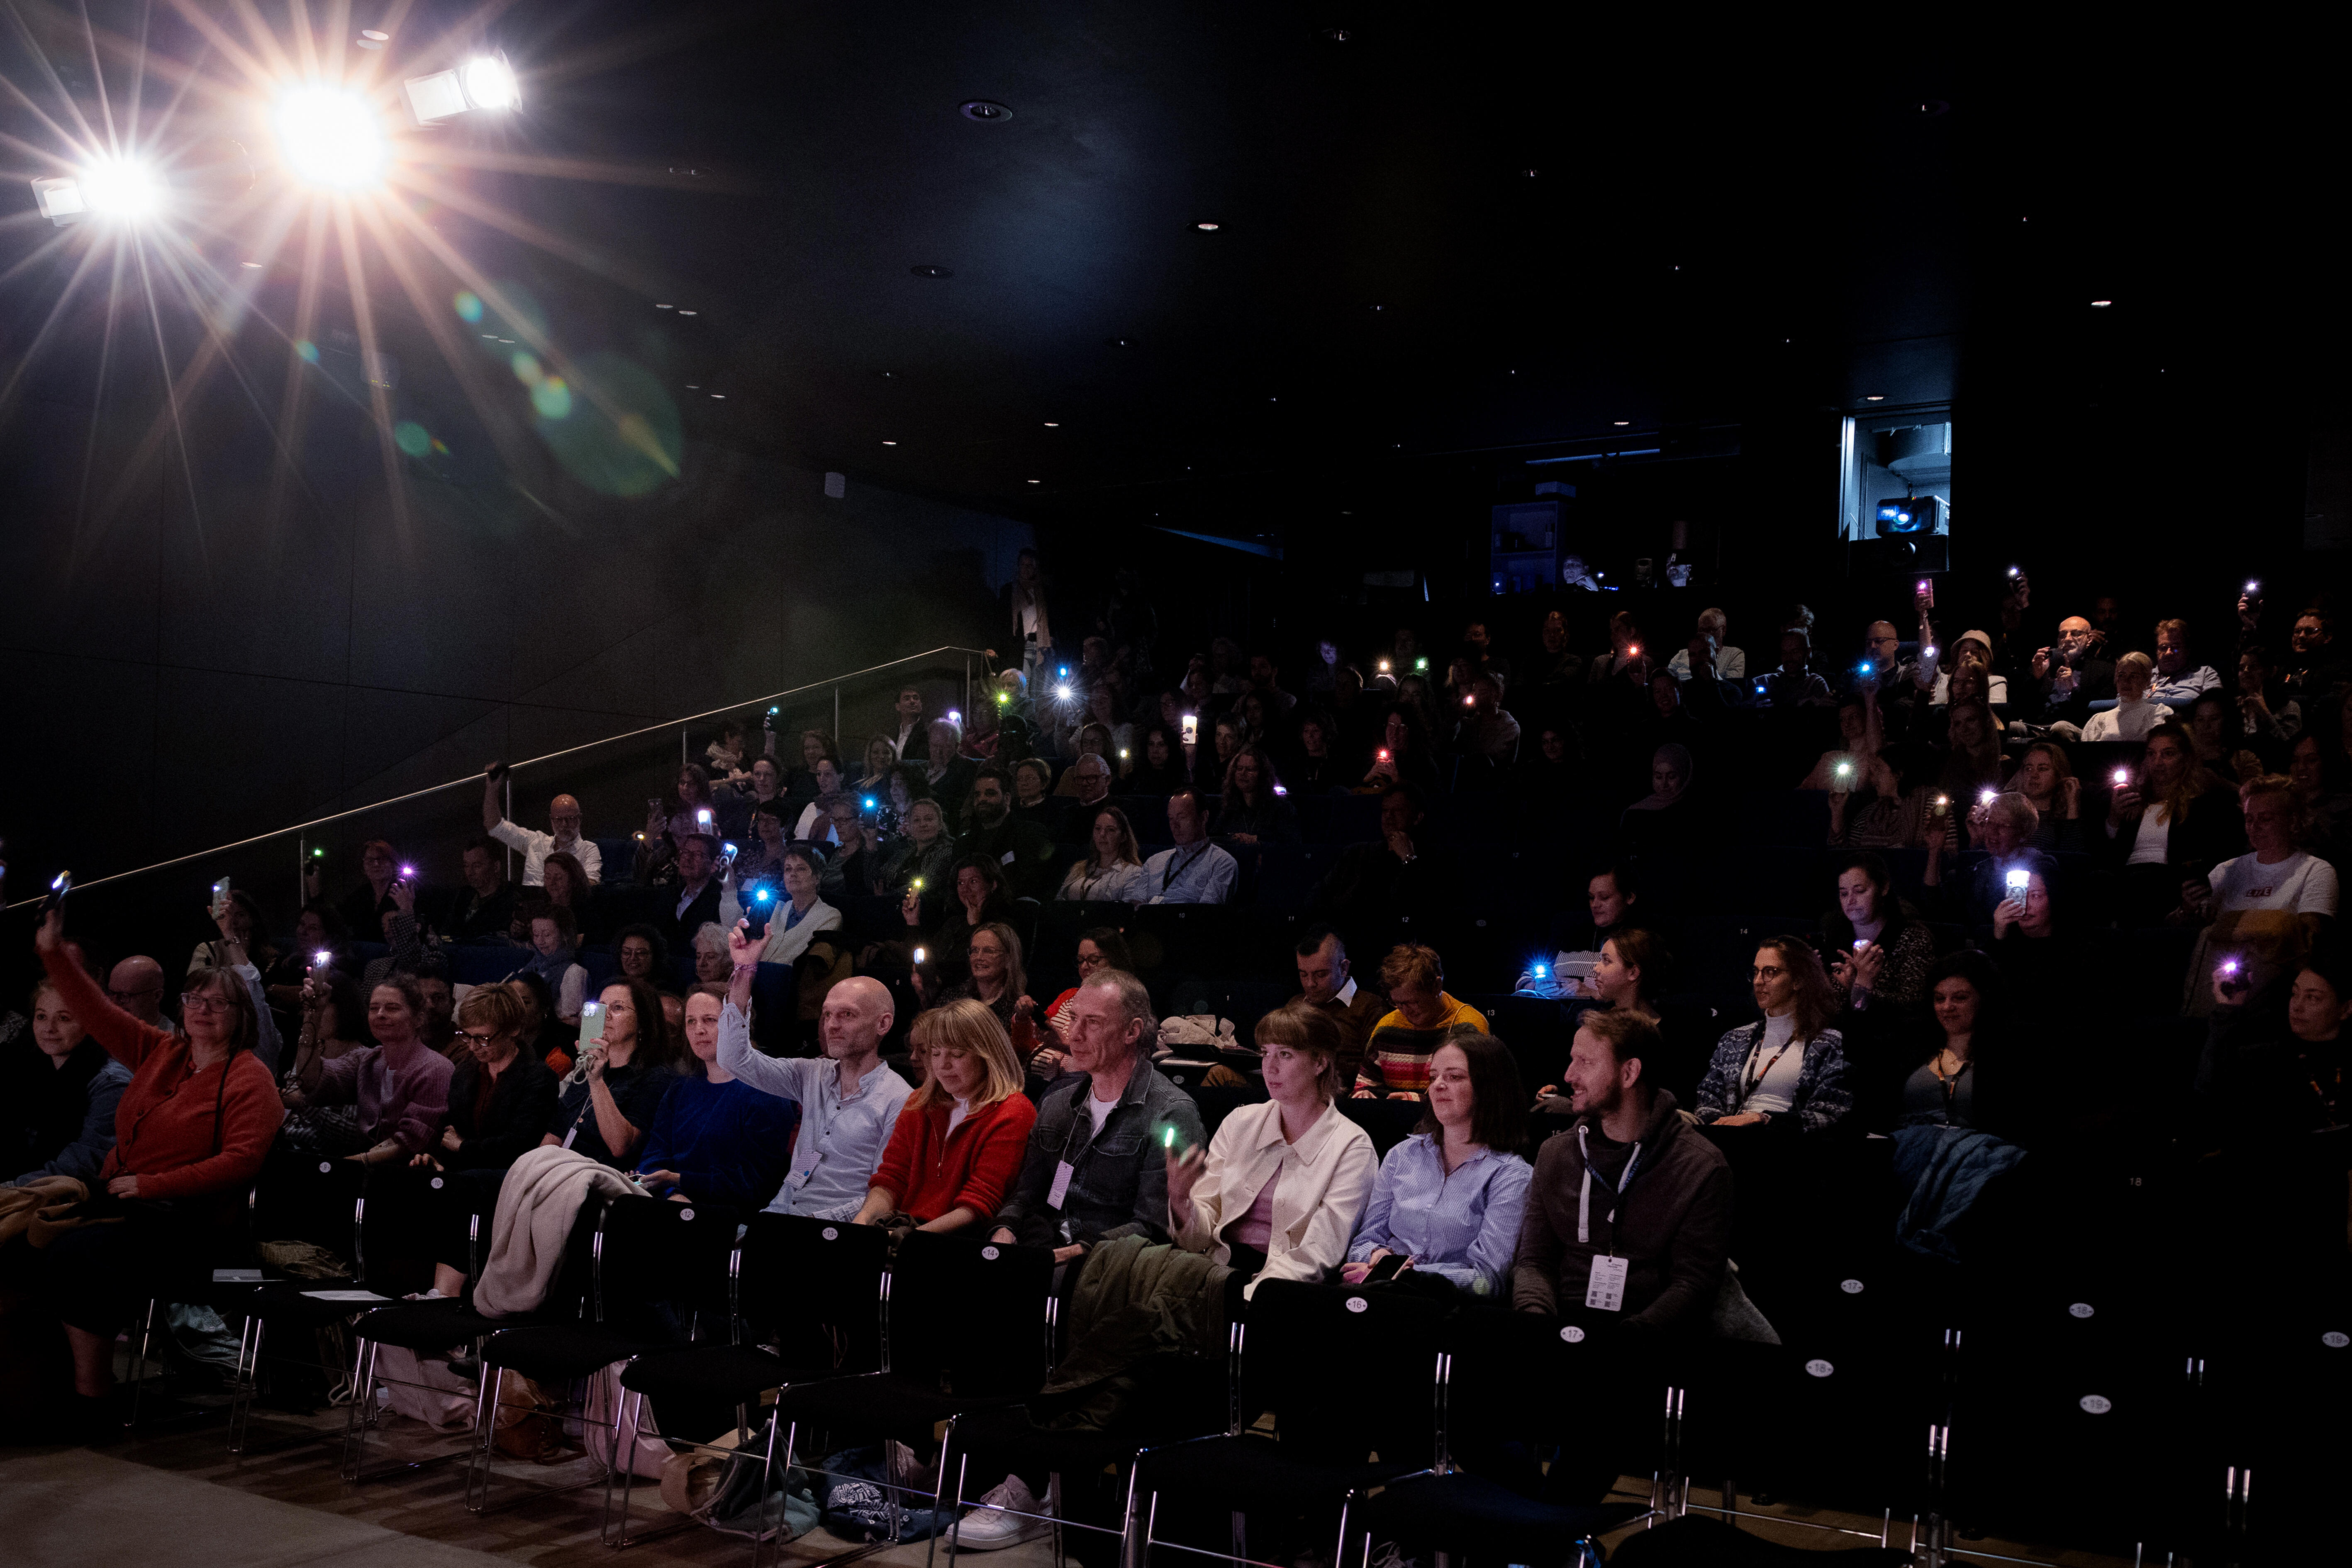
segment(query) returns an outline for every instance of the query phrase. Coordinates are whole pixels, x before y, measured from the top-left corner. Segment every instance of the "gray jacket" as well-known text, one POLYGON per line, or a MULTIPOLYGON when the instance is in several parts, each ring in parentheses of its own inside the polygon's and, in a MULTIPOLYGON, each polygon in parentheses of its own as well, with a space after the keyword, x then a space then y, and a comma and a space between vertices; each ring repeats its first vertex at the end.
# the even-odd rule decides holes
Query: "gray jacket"
POLYGON ((1207 1142, 1203 1123, 1192 1098, 1156 1070, 1148 1058, 1139 1058, 1122 1095, 1097 1135, 1082 1100, 1091 1092, 1090 1074, 1070 1074, 1044 1095, 1015 1187, 999 1210, 998 1220, 1024 1246, 1046 1246, 1102 1242, 1139 1234, 1156 1243, 1169 1241, 1166 1162, 1171 1127, 1175 1152, 1207 1142), (1060 1206, 1049 1204, 1058 1168, 1066 1160, 1073 1169, 1060 1206))

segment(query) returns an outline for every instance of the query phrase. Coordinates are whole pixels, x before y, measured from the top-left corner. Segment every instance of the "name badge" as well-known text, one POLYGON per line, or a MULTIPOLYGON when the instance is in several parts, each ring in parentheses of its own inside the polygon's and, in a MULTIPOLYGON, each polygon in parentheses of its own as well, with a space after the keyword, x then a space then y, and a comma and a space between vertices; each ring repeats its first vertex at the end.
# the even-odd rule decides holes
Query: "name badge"
POLYGON ((1047 1197, 1049 1208, 1058 1211, 1064 1206, 1068 1188, 1074 1174, 1074 1166, 1067 1161, 1057 1162, 1055 1173, 1047 1197))
POLYGON ((1591 1260, 1585 1306, 1590 1309, 1611 1311, 1622 1310, 1630 1260, 1622 1257, 1596 1256, 1591 1260))

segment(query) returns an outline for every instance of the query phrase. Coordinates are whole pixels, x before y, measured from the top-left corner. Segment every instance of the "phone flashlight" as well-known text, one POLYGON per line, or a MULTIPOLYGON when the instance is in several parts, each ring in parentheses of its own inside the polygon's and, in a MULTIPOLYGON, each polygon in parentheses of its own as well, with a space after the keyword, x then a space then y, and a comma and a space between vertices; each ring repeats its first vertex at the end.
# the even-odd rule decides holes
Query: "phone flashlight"
POLYGON ((772 706, 767 711, 768 716, 772 717, 779 716, 781 711, 780 706, 772 706))
POLYGON ((42 912, 45 917, 48 912, 60 908, 67 893, 70 890, 72 880, 70 872, 61 870, 52 880, 42 906, 42 912))
POLYGON ((2119 767, 2112 773, 2112 783, 2118 787, 2124 787, 2129 784, 2131 778, 2129 768, 2119 767))
POLYGON ((919 965, 927 962, 927 952, 925 948, 918 946, 913 952, 913 961, 915 964, 919 965))
POLYGON ((864 797, 861 807, 866 810, 876 810, 877 803, 876 797, 864 797))
POLYGON ((1171 1124, 1163 1131, 1163 1148, 1172 1151, 1176 1129, 1171 1124))
POLYGON ((1277 783, 1273 787, 1272 793, 1278 797, 1285 797, 1288 794, 1286 786, 1277 783))
POLYGON ((1379 761, 1386 762, 1391 760, 1391 752, 1384 748, 1379 750, 1376 754, 1379 761))
POLYGON ((709 808, 698 808, 696 815, 698 826, 707 829, 710 825, 713 816, 709 808))
POLYGON ((1633 644, 1628 647, 1628 657, 1638 658, 1641 654, 1641 647, 1637 644, 1633 644))
POLYGON ((2259 591, 2259 583, 2255 580, 2250 580, 2246 583, 2244 592, 2248 595, 2256 595, 2259 591))
POLYGON ((1386 674, 1391 672, 1391 661, 1384 658, 1377 661, 1376 669, 1378 673, 1386 674))
POLYGON ((761 903, 766 903, 772 901, 772 890, 762 886, 755 892, 755 900, 761 903))
POLYGON ((1999 792, 1989 786, 1980 790, 1979 797, 1979 805, 1990 805, 1995 799, 1999 792))
POLYGON ((1069 668, 1066 666, 1058 668, 1057 679, 1066 680, 1069 676, 1069 668))
POLYGON ((1924 592, 1928 588, 1928 582, 1925 579, 1921 579, 1917 584, 1917 591, 1924 592))
POLYGON ((1923 657, 1929 659, 1935 658, 1937 654, 1937 649, 1933 644, 1926 646, 1922 651, 1923 657))
POLYGON ((1866 678, 1874 672, 1874 665, 1869 661, 1864 661, 1857 666, 1857 673, 1866 678))
POLYGON ((1836 766, 1835 770, 1836 775, 1842 778, 1851 775, 1853 769, 1853 763, 1846 762, 1841 762, 1836 766))
POLYGON ((1853 945, 1853 950, 1857 954, 1868 949, 1871 944, 1869 940, 1856 937, 1853 945))
POLYGON ((1540 980, 1547 978, 1549 972, 1549 966, 1539 962, 1531 967, 1534 979, 1540 980))
POLYGON ((1935 798, 1934 806, 1936 814, 1941 815, 1948 811, 1949 804, 1948 795, 1939 795, 1935 798))
POLYGON ((961 710, 950 710, 945 716, 949 722, 960 725, 961 721, 961 710))
POLYGON ((1767 681, 1759 680, 1755 683, 1755 689, 1758 695, 1767 694, 1768 689, 1767 681))
POLYGON ((2234 976, 2240 970, 2240 962, 2234 958, 2223 959, 2220 965, 2220 973, 2224 976, 2234 976))
POLYGON ((312 858, 324 858, 326 852, 323 847, 318 847, 311 850, 312 858))
POLYGON ((416 875, 415 868, 411 865, 403 864, 400 868, 401 876, 404 880, 414 879, 416 875))
POLYGON ((1125 761, 1129 760, 1130 754, 1129 749, 1125 748, 1120 748, 1118 752, 1118 756, 1121 761, 1125 761))
POLYGON ((2014 564, 2006 569, 2008 577, 2014 579, 2020 575, 2020 570, 2014 564))
POLYGON ((314 952, 311 966, 313 970, 322 970, 328 968, 332 963, 333 955, 331 950, 320 949, 314 952))
POLYGON ((920 877, 917 877, 911 879, 911 889, 918 892, 921 890, 924 885, 924 879, 920 877))
POLYGON ((1073 689, 1067 684, 1060 684, 1055 688, 1057 700, 1066 701, 1073 698, 1073 689))
POLYGON ((2009 870, 2005 877, 2006 887, 2012 897, 2021 900, 2029 887, 2031 875, 2030 871, 2021 868, 2009 870))
POLYGON ((1475 696, 1465 695, 1463 700, 1463 705, 1466 708, 1475 706, 1475 696))
POLYGON ((1429 660, 1425 656, 1415 658, 1415 670, 1425 672, 1429 667, 1429 660))
POLYGON ((1006 705, 1010 700, 1009 693, 1000 691, 995 694, 995 700, 1000 707, 1006 705))

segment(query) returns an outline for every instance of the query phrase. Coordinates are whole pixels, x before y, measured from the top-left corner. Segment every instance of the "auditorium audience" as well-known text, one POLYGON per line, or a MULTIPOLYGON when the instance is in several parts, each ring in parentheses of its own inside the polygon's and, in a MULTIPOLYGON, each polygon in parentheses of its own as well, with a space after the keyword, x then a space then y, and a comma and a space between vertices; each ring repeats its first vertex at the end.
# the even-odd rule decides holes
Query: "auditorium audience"
POLYGON ((907 1080, 881 1058, 882 1043, 896 1021, 890 990, 872 976, 850 976, 825 994, 817 1026, 821 1057, 775 1058, 753 1048, 748 1019, 758 945, 745 926, 739 926, 729 937, 731 961, 730 990, 718 1021, 717 1060, 744 1083, 800 1105, 802 1121, 789 1169, 767 1208, 827 1220, 855 1215, 867 1194, 867 1177, 879 1162, 910 1092, 907 1080))
POLYGON ((422 994, 412 976, 394 973, 373 984, 366 998, 366 1024, 374 1044, 320 1062, 315 1083, 288 1087, 282 1093, 287 1110, 353 1105, 357 1147, 324 1149, 362 1163, 406 1163, 436 1145, 446 1115, 453 1068, 449 1058, 418 1034, 428 1013, 422 994))
POLYGON ((1297 946, 1297 971, 1300 991, 1289 1002, 1311 1005, 1330 1014, 1340 1031, 1339 1053, 1340 1085, 1353 1089, 1372 1030, 1391 1008, 1386 999, 1356 981, 1342 937, 1328 924, 1316 924, 1305 932, 1297 946))
POLYGON ((2199 766, 2190 736, 2179 724, 2167 722, 2149 732, 2137 770, 2119 768, 2105 819, 2102 850, 2119 879, 2120 891, 2136 923, 2156 923, 2179 906, 2189 885, 2240 848, 2244 839, 2237 804, 2207 769, 2199 766))
POLYGON ((1466 1032, 1451 1037, 1433 1058, 1427 1110, 1415 1131, 1384 1157, 1341 1271, 1345 1283, 1364 1283, 1386 1258, 1401 1259, 1394 1271, 1443 1279, 1476 1298, 1498 1298, 1507 1289, 1533 1171, 1517 1152, 1526 1141, 1525 1091, 1516 1061, 1508 1047, 1487 1034, 1466 1032))
POLYGON ((2242 826, 2252 852, 2217 863, 2207 878, 2189 882, 2183 905, 2195 919, 2220 923, 2231 915, 2251 910, 2283 911, 2297 917, 2313 934, 2337 913, 2338 882, 2335 867, 2296 847, 2305 823, 2292 780, 2269 774, 2242 787, 2242 826))
POLYGON ((679 1078, 674 1067, 676 1053, 663 1022, 660 995, 645 980, 630 978, 606 984, 597 999, 604 1011, 602 1040, 583 1040, 578 1060, 562 1085, 558 1114, 542 1142, 572 1148, 615 1169, 635 1170, 637 1152, 667 1092, 679 1078))
POLYGON ((2076 777, 2063 745, 2049 742, 2037 742, 2024 748, 2009 786, 2035 810, 2035 826, 2025 841, 2028 847, 2047 851, 2082 852, 2086 847, 2082 820, 2082 781, 2076 777))
POLYGON ((603 881, 602 852, 594 841, 582 836, 582 808, 576 797, 561 793, 549 803, 550 831, 543 833, 525 829, 505 818, 502 800, 506 764, 494 763, 485 769, 485 790, 482 807, 483 832, 489 837, 524 854, 523 886, 541 886, 543 864, 551 853, 572 854, 583 868, 584 880, 591 885, 603 881))
POLYGON ((961 978, 940 991, 941 1001, 961 997, 975 1000, 986 1006, 1006 1031, 1024 1061, 1036 1051, 1040 1043, 1036 1028, 1034 1000, 1025 994, 1027 984, 1021 942, 1009 922, 993 919, 971 930, 961 978))
POLYGON ((1172 848, 1152 855, 1144 864, 1141 889, 1146 902, 1160 904, 1191 903, 1223 904, 1232 896, 1240 870, 1233 856, 1207 837, 1202 796, 1187 788, 1170 796, 1165 806, 1172 848))
POLYGON ((1236 751, 1227 766, 1213 836, 1222 844, 1238 846, 1297 844, 1300 837, 1296 811, 1283 794, 1284 786, 1268 753, 1255 739, 1236 751))
POLYGON ((820 933, 837 931, 843 926, 843 913, 821 897, 821 871, 816 855, 798 845, 786 847, 779 854, 776 894, 763 906, 766 924, 755 962, 783 964, 795 963, 820 933))
POLYGON ((1106 926, 1089 929, 1081 934, 1076 948, 1074 963, 1077 983, 1056 996, 1045 1009, 1045 1022, 1055 1043, 1043 1047, 1031 1060, 1030 1069, 1045 1079, 1057 1075, 1067 1057, 1061 1042, 1066 1041, 1072 1015, 1070 1009, 1080 988, 1106 967, 1133 973, 1132 952, 1118 929, 1106 926))
POLYGON ((1148 989, 1130 973, 1106 969, 1080 987, 1066 1040, 1069 1069, 1044 1094, 1016 1184, 1000 1206, 992 1240, 1054 1247, 1056 1263, 1074 1262, 1094 1245, 1130 1235, 1169 1240, 1166 1150, 1202 1144, 1206 1134, 1192 1098, 1150 1067, 1145 1054, 1157 1025, 1148 989))
POLYGON ((388 840, 370 839, 362 847, 360 865, 363 881, 337 903, 337 912, 355 940, 362 942, 386 942, 383 919, 395 910, 396 905, 391 894, 392 884, 400 879, 400 864, 395 848, 388 840))
POLYGON ((558 905, 534 916, 530 922, 531 953, 521 967, 540 978, 554 1001, 554 1015, 565 1026, 577 1026, 589 980, 585 968, 575 962, 574 952, 578 935, 571 910, 558 905))
POLYGON ((92 1184, 116 1141, 117 1109, 132 1075, 89 1034, 52 981, 37 981, 31 995, 29 1026, 0 1046, 0 1105, 1 1171, 14 1172, 8 1184, 18 1184, 41 1175, 65 1175, 92 1184))
POLYGON ((1042 900, 1051 896, 1054 846, 1046 830, 1013 814, 1013 784, 1005 769, 992 763, 980 765, 971 776, 964 816, 964 830, 956 842, 960 856, 984 860, 996 867, 1009 898, 1042 900))
POLYGON ((447 1086, 447 1119, 434 1146, 413 1156, 412 1163, 448 1173, 442 1238, 435 1269, 435 1287, 445 1298, 461 1295, 471 1261, 467 1218, 493 1214, 504 1172, 527 1151, 539 1146, 557 1116, 558 1094, 555 1075, 545 1063, 521 1049, 521 1032, 527 1018, 525 1005, 513 991, 498 985, 474 988, 458 1006, 456 1023, 461 1048, 447 1086))
POLYGON ((62 910, 51 908, 36 929, 36 949, 58 1001, 131 1077, 116 1107, 117 1142, 98 1170, 89 1218, 120 1218, 120 1224, 83 1224, 61 1229, 38 1258, 36 1293, 65 1324, 78 1405, 69 1417, 76 1434, 100 1436, 120 1429, 110 1401, 116 1334, 158 1291, 204 1279, 208 1268, 246 1263, 240 1227, 246 1197, 284 1113, 269 1069, 252 1054, 258 1038, 257 971, 192 970, 182 984, 183 1025, 172 1029, 142 1021, 107 999, 85 967, 80 950, 64 940, 62 910))
POLYGON ((1895 1126, 1948 1125, 1996 1131, 2016 1142, 2014 1122, 2001 1119, 2000 1108, 2025 1100, 2018 1086, 1997 1082, 1991 1099, 1986 1096, 1983 1081, 1986 1060, 1990 1057, 1997 1078, 2011 1068, 2001 1061, 2000 1048, 2004 1043, 1998 1006, 2002 989, 1992 964, 1985 956, 1971 950, 1954 953, 1936 962, 1926 975, 1932 1021, 1923 1032, 1927 1058, 1917 1062, 1900 1086, 1895 1126))
POLYGON ((1340 1032, 1328 1015, 1312 1006, 1291 1005, 1262 1016, 1255 1030, 1267 1100, 1236 1108, 1224 1118, 1205 1151, 1196 1146, 1165 1152, 1170 1230, 1178 1247, 1210 1255, 1242 1277, 1244 1300, 1266 1279, 1318 1282, 1343 1262, 1373 1184, 1378 1163, 1370 1136, 1334 1104, 1340 1032))
POLYGON ((947 833, 941 803, 925 796, 912 802, 905 813, 903 835, 887 842, 875 876, 878 892, 901 904, 911 894, 923 904, 927 921, 944 910, 954 889, 955 842, 947 833))
POLYGON ((971 998, 953 998, 918 1016, 910 1031, 910 1044, 926 1074, 921 1088, 907 1094, 854 1221, 865 1225, 910 1224, 911 1227, 941 1234, 985 1224, 993 1217, 1019 1173, 1038 1112, 1023 1091, 1023 1068, 1011 1040, 994 1014, 971 998))
MULTIPOLYGON (((2155 650, 2148 695, 2153 700, 2177 711, 2205 691, 2219 689, 2222 682, 2213 668, 2195 662, 2189 652, 2187 621, 2171 617, 2158 623, 2155 628, 2155 650)), ((2121 687, 2119 658, 2117 685, 2121 687)), ((2122 739, 2140 738, 2126 734, 2122 739)))
POLYGON ((1430 728, 1420 708, 1414 702, 1401 700, 1391 704, 1368 771, 1361 777, 1358 788, 1383 789, 1400 784, 1414 787, 1425 799, 1439 788, 1440 778, 1433 751, 1430 728))
POLYGON ((1055 897, 1059 900, 1147 902, 1139 844, 1124 809, 1109 804, 1093 810, 1087 819, 1087 841, 1090 848, 1085 858, 1073 862, 1055 897))
POLYGON ((2113 676, 2117 700, 2114 707, 2092 713, 2081 731, 2084 742, 2143 741, 2155 727, 2175 718, 2175 709, 2149 697, 2153 663, 2145 653, 2126 652, 2115 661, 2113 676))
POLYGON ((1831 977, 1843 988, 1845 1006, 1864 1011, 1875 1002, 1906 1008, 1917 1005, 1925 995, 1926 974, 1934 956, 1934 942, 1923 923, 1906 915, 1894 890, 1893 878, 1885 860, 1875 853, 1863 852, 1841 859, 1836 877, 1836 906, 1822 919, 1822 952, 1833 954, 1831 977))
POLYGON ((669 940, 660 930, 650 924, 640 923, 625 928, 617 933, 612 948, 619 979, 643 982, 657 993, 672 990, 675 984, 669 940))
POLYGON ((1724 1155, 1683 1120, 1672 1093, 1654 1087, 1645 1075, 1646 1058, 1660 1047, 1655 1026, 1635 1013, 1613 1012, 1587 1016, 1574 1035, 1568 1071, 1576 1130, 1544 1141, 1535 1164, 1512 1271, 1512 1303, 1517 1309, 1652 1332, 1692 1336, 1705 1330, 1724 1277, 1732 1218, 1732 1174, 1724 1155), (1622 1260, 1605 1274, 1594 1268, 1596 1259, 1622 1260))
POLYGON ((1484 1014, 1445 993, 1440 955, 1425 945, 1412 943, 1397 945, 1382 962, 1379 975, 1391 1008, 1374 1026, 1352 1089, 1355 1098, 1419 1100, 1424 1098, 1434 1052, 1454 1031, 1486 1032, 1487 1023, 1484 1014))
POLYGON ((678 1200, 715 1204, 741 1215, 764 1208, 779 1190, 793 1157, 801 1112, 797 1101, 768 1093, 740 1079, 717 1058, 721 1005, 727 988, 715 982, 698 982, 685 997, 684 1029, 688 1055, 664 1098, 645 1137, 637 1170, 646 1189, 678 1200))
POLYGON ((1839 997, 1815 951, 1801 939, 1781 936, 1759 942, 1754 961, 1751 990, 1763 1016, 1759 1022, 1725 1033, 1698 1089, 1694 1110, 1702 1124, 1722 1128, 1778 1126, 1790 1131, 1820 1132, 1835 1124, 1851 1107, 1842 1034, 1831 1026, 1841 1011, 1839 997))

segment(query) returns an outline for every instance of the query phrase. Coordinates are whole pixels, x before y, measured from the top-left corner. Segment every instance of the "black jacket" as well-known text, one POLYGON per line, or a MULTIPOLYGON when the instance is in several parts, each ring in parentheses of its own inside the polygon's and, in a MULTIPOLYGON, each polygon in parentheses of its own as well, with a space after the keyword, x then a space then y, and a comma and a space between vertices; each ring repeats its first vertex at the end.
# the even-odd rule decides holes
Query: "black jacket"
POLYGON ((980 826, 975 821, 956 841, 957 857, 975 856, 997 862, 1010 897, 1046 900, 1055 894, 1054 842, 1048 831, 1034 822, 1010 813, 1005 820, 993 826, 980 826))
POLYGON ((468 1055, 458 1059, 448 1086, 447 1121, 462 1142, 456 1155, 437 1153, 445 1164, 462 1169, 505 1169, 530 1148, 537 1147, 556 1121, 558 1099, 556 1077, 541 1058, 527 1054, 520 1056, 499 1075, 484 1114, 477 1121, 475 1104, 481 1075, 480 1066, 468 1055))

